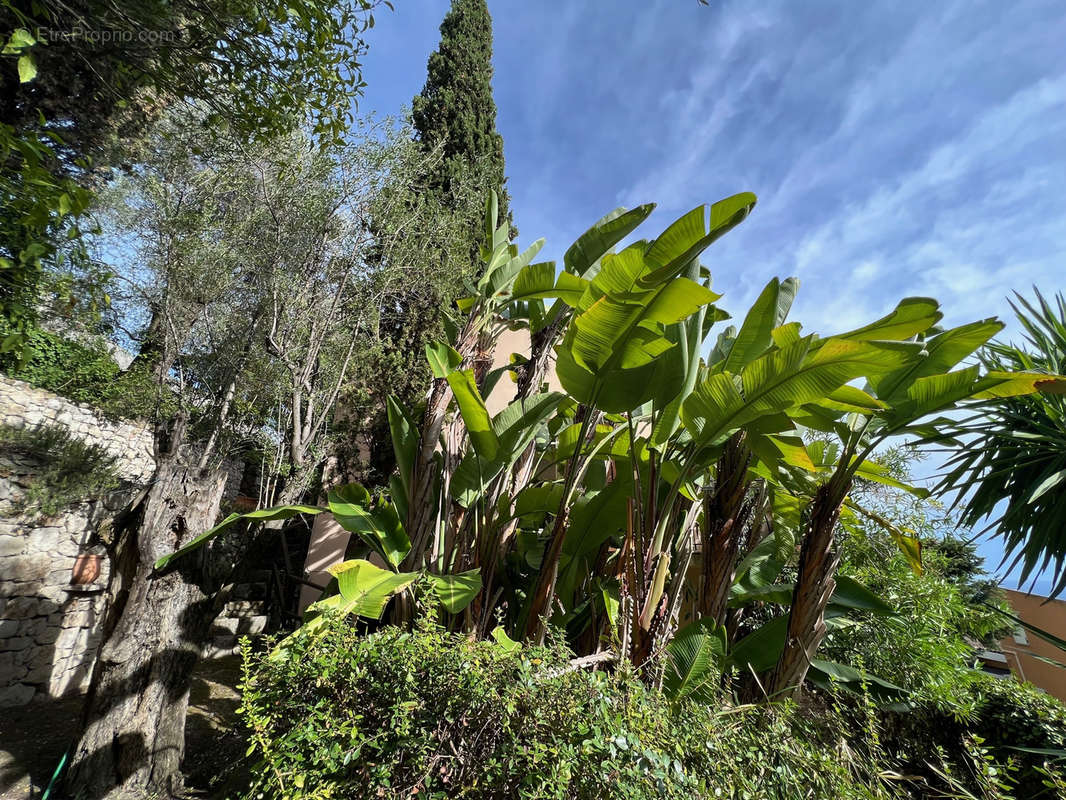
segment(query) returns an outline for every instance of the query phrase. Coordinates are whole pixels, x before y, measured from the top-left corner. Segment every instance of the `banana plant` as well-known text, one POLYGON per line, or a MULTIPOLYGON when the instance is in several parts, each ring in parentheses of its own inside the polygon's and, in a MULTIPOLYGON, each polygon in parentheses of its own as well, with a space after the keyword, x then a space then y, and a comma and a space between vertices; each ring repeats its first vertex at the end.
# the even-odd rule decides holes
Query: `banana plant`
MULTIPOLYGON (((498 565, 515 531, 514 498, 528 484, 536 464, 534 437, 537 429, 563 396, 539 391, 552 345, 569 323, 576 307, 613 247, 646 218, 654 206, 616 210, 593 225, 566 253, 562 273, 551 262, 531 263, 534 247, 522 254, 506 241, 506 225, 496 226, 494 197, 489 203, 486 216, 486 271, 459 308, 466 313, 466 322, 453 344, 434 343, 427 350, 435 380, 421 427, 390 404, 390 423, 401 473, 392 490, 405 510, 414 545, 406 567, 423 557, 438 570, 454 569, 458 563, 485 565, 490 588, 498 565), (477 338, 482 350, 503 325, 530 328, 533 348, 530 358, 518 366, 518 398, 495 420, 489 420, 482 396, 489 389, 463 350, 477 338), (429 486, 436 490, 430 502, 424 501, 429 486), (550 310, 544 308, 546 299, 556 300, 550 310), (453 403, 457 412, 447 417, 453 403)), ((491 623, 491 602, 477 616, 482 627, 491 623)))
MULTIPOLYGON (((404 621, 416 591, 435 596, 449 625, 476 635, 542 641, 548 622, 563 627, 579 654, 610 646, 677 697, 707 695, 725 669, 758 676, 769 697, 786 693, 803 681, 874 682, 868 675, 815 658, 826 631, 857 614, 888 614, 858 586, 836 576, 835 525, 842 515, 871 515, 847 496, 855 478, 891 483, 872 455, 889 436, 920 435, 960 401, 1030 392, 1048 385, 1048 375, 985 373, 958 365, 1001 327, 994 319, 941 331, 939 306, 928 298, 908 298, 872 324, 828 338, 806 333, 787 318, 799 284, 793 279, 772 279, 737 325, 715 330, 726 319, 699 254, 750 215, 756 197, 743 193, 691 211, 654 238, 614 249, 647 218, 652 206, 613 212, 592 226, 566 253, 562 266, 534 262, 541 242, 521 252, 498 223, 494 198, 487 204, 483 273, 459 308, 464 317, 449 340, 426 347, 433 378, 424 412, 418 415, 390 400, 387 411, 398 469, 386 489, 375 494, 355 484, 330 491, 325 506, 286 506, 232 516, 159 563, 161 568, 244 519, 265 520, 329 512, 362 543, 366 555, 334 566, 335 585, 313 610, 309 625, 326 609, 379 618, 393 597, 404 621), (487 355, 503 326, 529 328, 533 351, 507 368, 517 376, 517 398, 501 412, 490 415, 484 399, 500 372, 486 371, 487 355), (741 639, 754 608, 780 607, 783 612, 741 639), (563 394, 542 388, 553 358, 563 394), (798 579, 780 580, 800 543, 798 579)), ((897 543, 919 563, 918 543, 904 531, 895 531, 897 543)))
MULTIPOLYGON (((667 488, 649 496, 636 521, 633 552, 640 554, 630 571, 629 582, 645 587, 627 632, 631 638, 630 657, 639 664, 669 639, 674 615, 689 575, 694 529, 698 529, 701 546, 696 600, 698 613, 720 626, 736 627, 736 619, 726 621, 727 601, 740 564, 772 529, 771 505, 775 495, 791 496, 796 490, 792 472, 814 469, 795 424, 785 412, 829 398, 846 397, 848 381, 900 367, 906 354, 893 345, 798 336, 799 325, 784 323, 797 287, 796 280, 770 281, 738 329, 731 328, 720 335, 708 362, 699 366, 697 381, 683 380, 680 393, 663 405, 664 414, 651 420, 653 449, 647 458, 660 475, 670 475, 667 488), (668 414, 668 406, 678 408, 679 429, 668 414), (669 583, 664 578, 676 558, 669 583)), ((648 480, 654 482, 656 470, 652 468, 648 480)))
MULTIPOLYGON (((585 446, 591 445, 602 414, 627 414, 631 425, 633 411, 649 401, 666 409, 684 387, 686 375, 677 368, 677 358, 661 358, 666 352, 678 349, 684 329, 678 327, 719 299, 708 287, 687 276, 698 269, 698 257, 705 248, 744 220, 756 203, 755 195, 743 193, 687 213, 651 242, 638 241, 619 252, 602 256, 600 268, 575 303, 573 317, 556 349, 556 372, 565 391, 585 408, 573 453, 564 468, 562 493, 526 615, 525 636, 541 641, 555 591, 573 496, 590 461, 585 446)), ((650 580, 643 581, 633 605, 645 609, 648 605, 647 590, 654 594, 668 572, 668 561, 659 557, 650 580)), ((630 451, 635 460, 640 456, 631 432, 630 451)))
POLYGON ((869 325, 833 338, 838 341, 884 348, 900 361, 891 368, 865 373, 865 388, 849 387, 846 396, 811 402, 786 410, 793 420, 814 430, 836 434, 841 444, 835 467, 816 491, 808 508, 800 553, 799 571, 790 606, 785 646, 767 681, 768 692, 778 695, 800 687, 827 632, 826 609, 833 594, 839 557, 835 545, 835 530, 855 477, 861 474, 877 480, 876 471, 869 468, 870 457, 889 437, 924 433, 930 417, 951 410, 966 401, 1022 395, 1054 388, 1054 377, 1036 373, 990 371, 983 374, 978 366, 959 366, 1004 326, 997 319, 988 319, 944 330, 936 327, 942 315, 935 301, 927 298, 913 298, 900 304, 891 314, 869 325))
MULTIPOLYGON (((471 285, 472 294, 459 304, 466 318, 456 333, 450 355, 461 364, 478 371, 473 380, 479 382, 486 376, 482 374, 493 349, 498 330, 495 323, 511 300, 511 288, 519 273, 529 265, 544 243, 542 238, 521 253, 509 240, 509 224, 498 224, 498 196, 492 192, 486 205, 485 240, 480 250, 486 266, 476 285, 471 285)), ((447 440, 462 441, 463 417, 454 415, 450 418, 451 430, 444 430, 452 397, 452 384, 441 370, 434 369, 434 378, 418 430, 419 438, 400 476, 405 485, 407 510, 405 525, 413 545, 405 565, 408 569, 422 565, 429 544, 439 529, 436 521, 440 505, 440 470, 435 463, 442 432, 447 440)))
MULTIPOLYGON (((484 365, 503 326, 530 329, 532 353, 514 368, 518 385, 517 400, 526 401, 539 392, 550 363, 551 348, 571 317, 571 307, 586 289, 588 277, 598 271, 600 259, 649 215, 654 207, 648 204, 632 210, 616 209, 587 230, 565 254, 563 271, 557 274, 554 262, 530 263, 544 242, 540 240, 522 254, 507 240, 508 224, 497 224, 497 198, 494 192, 487 203, 483 251, 486 267, 477 283, 469 287, 472 293, 458 304, 465 317, 451 344, 435 344, 434 381, 419 430, 421 438, 404 472, 408 502, 407 528, 412 531, 413 559, 423 558, 431 541, 442 533, 440 521, 441 491, 455 463, 434 464, 451 400, 457 398, 454 385, 473 386, 486 395, 489 389, 482 366, 461 377, 449 377, 458 367, 484 365), (544 299, 556 299, 550 310, 545 307, 544 299)), ((497 482, 485 495, 485 505, 493 506, 506 496, 512 497, 529 480, 534 460, 532 444, 528 444, 512 466, 510 480, 497 482)), ((461 448, 466 420, 464 415, 453 415, 442 438, 461 448)), ((502 533, 504 541, 513 533, 513 528, 502 533)))

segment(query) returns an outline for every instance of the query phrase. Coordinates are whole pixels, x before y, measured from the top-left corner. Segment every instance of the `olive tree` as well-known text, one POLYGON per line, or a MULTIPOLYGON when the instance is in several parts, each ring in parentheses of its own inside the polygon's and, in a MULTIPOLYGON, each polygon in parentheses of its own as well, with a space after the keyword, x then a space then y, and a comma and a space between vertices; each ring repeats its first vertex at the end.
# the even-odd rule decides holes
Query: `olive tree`
POLYGON ((269 500, 298 501, 329 449, 333 412, 353 361, 374 342, 368 332, 381 312, 383 290, 391 281, 371 254, 378 242, 368 223, 370 208, 381 203, 381 189, 393 175, 417 173, 426 167, 426 157, 414 150, 404 127, 367 121, 351 143, 323 150, 296 132, 254 146, 240 142, 207 151, 199 147, 195 127, 171 117, 146 148, 139 166, 108 191, 99 215, 104 233, 97 244, 102 257, 110 254, 117 274, 116 308, 140 349, 122 381, 153 398, 157 468, 148 487, 116 525, 109 541, 113 563, 112 598, 79 741, 73 755, 67 783, 78 791, 101 796, 109 791, 177 790, 190 676, 221 600, 216 592, 247 548, 252 532, 215 549, 206 567, 190 563, 169 571, 155 571, 156 560, 216 523, 225 480, 224 458, 274 446, 276 458, 265 463, 269 500))

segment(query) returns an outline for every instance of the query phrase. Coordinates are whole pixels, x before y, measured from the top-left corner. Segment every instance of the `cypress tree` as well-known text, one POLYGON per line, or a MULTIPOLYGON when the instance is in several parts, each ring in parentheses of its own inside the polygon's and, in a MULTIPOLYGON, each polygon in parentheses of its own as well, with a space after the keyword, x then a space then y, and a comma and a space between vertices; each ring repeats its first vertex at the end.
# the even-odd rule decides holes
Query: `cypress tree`
MULTIPOLYGON (((492 21, 485 0, 453 0, 440 28, 441 36, 438 50, 429 57, 427 80, 422 92, 413 99, 413 123, 419 140, 427 150, 438 146, 442 148, 443 159, 429 178, 429 188, 440 195, 442 203, 447 208, 456 182, 475 174, 484 184, 484 193, 494 188, 499 194, 500 218, 512 221, 505 187, 503 141, 496 129, 496 110, 492 90, 492 21)), ((481 216, 470 221, 470 228, 476 242, 482 227, 481 216)))
POLYGON ((469 292, 464 284, 480 275, 485 200, 490 190, 497 190, 501 220, 511 221, 504 172, 503 140, 496 129, 496 109, 492 92, 492 24, 485 0, 454 0, 442 22, 439 47, 429 58, 426 85, 411 103, 415 145, 425 157, 414 172, 392 177, 371 212, 370 227, 379 244, 369 260, 380 266, 389 262, 398 272, 409 266, 419 280, 389 284, 380 297, 377 324, 381 345, 380 352, 366 359, 347 395, 353 404, 350 416, 362 422, 365 451, 341 454, 342 460, 351 460, 352 476, 371 483, 386 477, 393 470, 394 458, 383 398, 389 394, 408 407, 418 406, 430 378, 424 354, 425 342, 446 338, 441 314, 469 292), (367 452, 370 458, 359 467, 367 452))

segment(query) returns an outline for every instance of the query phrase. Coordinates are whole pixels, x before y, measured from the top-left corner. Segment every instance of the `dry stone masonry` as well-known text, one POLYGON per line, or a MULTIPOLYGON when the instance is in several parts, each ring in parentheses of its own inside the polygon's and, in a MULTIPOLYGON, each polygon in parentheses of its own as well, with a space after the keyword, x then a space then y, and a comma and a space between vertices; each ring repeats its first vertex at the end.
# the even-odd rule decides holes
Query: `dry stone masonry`
MULTIPOLYGON (((61 424, 85 440, 105 447, 118 458, 116 465, 124 487, 102 500, 79 503, 48 519, 29 519, 15 512, 39 465, 20 453, 5 452, 0 444, 0 708, 21 705, 38 696, 57 696, 85 690, 100 634, 108 574, 107 557, 102 557, 99 577, 89 586, 72 586, 72 574, 79 555, 95 553, 102 556, 105 551, 89 549, 94 531, 128 503, 134 493, 148 482, 155 468, 150 428, 130 422, 108 420, 95 410, 0 375, 0 425, 31 427, 46 424, 61 424)), ((229 484, 234 490, 240 479, 239 465, 232 465, 229 484)))
POLYGON ((7 377, 0 375, 0 424, 16 427, 33 427, 49 424, 63 425, 79 437, 102 446, 119 459, 117 465, 121 478, 133 484, 144 485, 151 476, 155 468, 152 433, 148 426, 134 422, 109 420, 90 406, 77 404, 59 396, 7 377))

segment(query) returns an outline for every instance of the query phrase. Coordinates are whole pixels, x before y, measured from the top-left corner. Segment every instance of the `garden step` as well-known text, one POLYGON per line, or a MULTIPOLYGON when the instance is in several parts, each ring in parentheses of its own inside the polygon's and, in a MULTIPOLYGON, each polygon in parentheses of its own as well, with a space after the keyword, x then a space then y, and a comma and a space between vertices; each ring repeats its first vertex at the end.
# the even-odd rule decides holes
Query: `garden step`
POLYGON ((221 658, 238 652, 239 648, 239 638, 231 635, 229 636, 216 636, 204 647, 203 654, 203 658, 208 659, 221 658))
POLYGON ((224 605, 221 616, 226 617, 234 617, 251 616, 265 613, 265 601, 261 600, 248 600, 231 600, 224 605))
POLYGON ((270 620, 266 614, 250 616, 234 617, 220 617, 215 620, 211 630, 213 635, 218 636, 228 635, 238 637, 246 635, 252 636, 264 633, 270 620))

